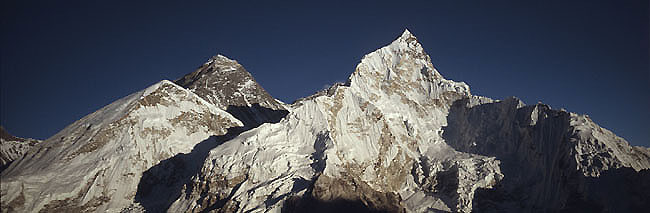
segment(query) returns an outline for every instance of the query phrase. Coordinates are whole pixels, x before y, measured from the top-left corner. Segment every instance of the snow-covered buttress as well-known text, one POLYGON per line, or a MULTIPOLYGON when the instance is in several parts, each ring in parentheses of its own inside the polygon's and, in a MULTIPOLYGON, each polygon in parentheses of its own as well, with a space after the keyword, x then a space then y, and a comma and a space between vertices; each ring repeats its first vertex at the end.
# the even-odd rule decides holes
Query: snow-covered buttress
POLYGON ((328 212, 341 210, 402 212, 545 211, 638 211, 648 207, 650 152, 648 148, 631 146, 623 139, 597 125, 587 116, 554 109, 542 104, 526 105, 517 99, 496 100, 471 94, 467 84, 446 79, 436 69, 415 36, 407 30, 390 44, 364 56, 346 83, 336 85, 287 106, 273 98, 235 61, 220 55, 215 56, 197 70, 173 82, 165 81, 117 101, 78 121, 36 146, 2 174, 2 211, 44 211, 207 212, 328 212))

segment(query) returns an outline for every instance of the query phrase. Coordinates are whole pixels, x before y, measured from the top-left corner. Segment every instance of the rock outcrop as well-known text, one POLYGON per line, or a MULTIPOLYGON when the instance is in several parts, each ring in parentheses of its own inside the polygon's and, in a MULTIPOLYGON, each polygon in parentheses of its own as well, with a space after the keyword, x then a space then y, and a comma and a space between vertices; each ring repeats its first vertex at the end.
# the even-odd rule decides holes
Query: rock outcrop
POLYGON ((646 195, 650 188, 650 149, 642 147, 632 147, 623 139, 597 125, 587 116, 554 109, 542 104, 526 105, 516 98, 498 100, 472 95, 467 84, 446 79, 436 69, 416 37, 407 30, 390 44, 364 56, 347 81, 287 105, 273 98, 235 61, 218 54, 197 70, 174 82, 164 81, 113 103, 69 126, 59 133, 39 144, 2 174, 2 211, 9 211, 244 212, 331 212, 336 211, 379 212, 455 212, 604 211, 625 212, 646 210, 650 202, 646 195))

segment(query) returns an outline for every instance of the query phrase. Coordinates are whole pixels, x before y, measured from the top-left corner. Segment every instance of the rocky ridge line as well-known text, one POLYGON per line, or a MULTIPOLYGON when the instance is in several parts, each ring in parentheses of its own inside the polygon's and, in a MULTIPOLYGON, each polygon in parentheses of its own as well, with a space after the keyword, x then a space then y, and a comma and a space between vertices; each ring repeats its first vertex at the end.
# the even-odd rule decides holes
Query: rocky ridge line
POLYGON ((553 109, 541 104, 527 106, 516 98, 498 100, 472 95, 467 84, 446 79, 438 72, 416 37, 406 29, 395 41, 365 56, 345 84, 340 84, 288 106, 274 99, 259 86, 245 69, 235 61, 218 54, 197 70, 172 83, 165 81, 113 103, 73 124, 26 155, 2 175, 2 211, 77 211, 178 212, 319 211, 460 212, 485 211, 638 211, 648 208, 650 153, 647 148, 630 146, 625 140, 598 126, 586 116, 553 109), (133 161, 127 160, 129 156, 144 156, 133 161), (57 197, 38 197, 45 192, 57 197), (163 154, 149 156, 152 149, 163 154), (130 195, 119 199, 115 193, 130 195), (143 161, 147 163, 135 165, 128 164, 143 161))

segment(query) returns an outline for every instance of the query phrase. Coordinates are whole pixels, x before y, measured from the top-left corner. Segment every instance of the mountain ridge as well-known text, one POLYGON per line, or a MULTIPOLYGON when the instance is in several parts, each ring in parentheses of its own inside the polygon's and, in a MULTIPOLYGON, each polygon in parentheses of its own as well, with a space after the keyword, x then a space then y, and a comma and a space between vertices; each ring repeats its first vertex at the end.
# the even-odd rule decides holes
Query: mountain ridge
POLYGON ((648 148, 630 146, 625 140, 602 128, 585 116, 554 109, 542 104, 527 105, 515 98, 496 100, 471 94, 468 84, 445 79, 433 65, 429 56, 413 34, 407 30, 389 44, 364 56, 345 83, 338 84, 286 106, 268 94, 239 63, 218 54, 196 70, 173 82, 165 80, 117 101, 81 119, 42 143, 2 173, 2 211, 50 211, 201 212, 296 211, 315 210, 319 211, 348 210, 404 212, 440 211, 449 212, 494 211, 567 211, 585 209, 593 211, 633 211, 646 208, 649 202, 642 192, 650 187, 643 184, 650 176, 650 152, 648 148), (605 199, 610 193, 620 196, 615 202, 605 199), (102 137, 106 131, 114 133, 111 137, 102 137))
POLYGON ((5 130, 3 126, 0 126, 0 173, 10 166, 11 163, 19 158, 32 147, 36 146, 36 145, 42 141, 40 140, 29 138, 23 138, 11 135, 10 133, 5 130))

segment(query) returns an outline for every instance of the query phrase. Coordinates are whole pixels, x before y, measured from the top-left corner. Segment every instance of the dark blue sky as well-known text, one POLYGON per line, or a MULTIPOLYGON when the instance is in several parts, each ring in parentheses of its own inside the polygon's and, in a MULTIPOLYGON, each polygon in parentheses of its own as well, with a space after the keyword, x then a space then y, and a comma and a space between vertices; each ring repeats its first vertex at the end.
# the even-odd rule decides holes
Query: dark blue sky
POLYGON ((364 55, 391 42, 407 28, 416 35, 442 75, 449 79, 468 82, 474 94, 500 99, 514 95, 531 104, 541 101, 553 107, 590 115, 593 120, 629 140, 632 144, 650 146, 650 127, 649 6, 647 0, 629 1, 507 1, 393 1, 382 3, 375 1, 362 2, 330 1, 326 3, 230 1, 226 2, 144 1, 115 3, 111 1, 27 1, 2 0, 1 55, 1 123, 10 132, 22 137, 47 138, 71 123, 109 103, 163 79, 175 79, 192 71, 213 55, 220 53, 237 60, 248 69, 263 87, 275 97, 289 103, 297 98, 309 95, 331 83, 345 80, 364 55))

